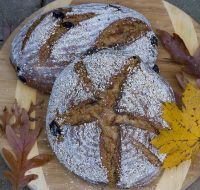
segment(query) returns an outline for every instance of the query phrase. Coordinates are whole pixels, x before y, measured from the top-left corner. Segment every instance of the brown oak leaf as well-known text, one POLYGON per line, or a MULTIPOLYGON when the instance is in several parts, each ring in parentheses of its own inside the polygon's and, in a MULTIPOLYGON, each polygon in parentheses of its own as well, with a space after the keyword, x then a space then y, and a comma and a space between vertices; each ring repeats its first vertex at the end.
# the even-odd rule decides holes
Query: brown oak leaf
POLYGON ((198 79, 196 80, 197 86, 199 89, 200 87, 200 79, 198 79))
POLYGON ((36 109, 32 107, 30 112, 27 112, 25 109, 21 108, 15 103, 11 109, 11 113, 7 112, 12 116, 6 120, 6 135, 8 142, 12 148, 13 153, 3 147, 2 151, 3 155, 8 164, 10 168, 10 171, 4 171, 4 175, 12 184, 14 190, 20 190, 24 187, 31 181, 39 177, 35 174, 24 175, 27 171, 33 168, 39 167, 45 164, 51 160, 53 156, 46 154, 41 154, 29 159, 28 156, 36 141, 41 131, 41 127, 36 127, 33 129, 31 129, 30 113, 36 109), (11 121, 11 117, 15 118, 14 122, 11 121))
POLYGON ((176 78, 179 84, 184 91, 186 87, 189 82, 189 80, 185 78, 184 74, 182 73, 177 73, 176 76, 176 78))
MULTIPOLYGON (((3 110, 2 115, 0 115, 0 128, 3 133, 5 132, 6 126, 8 123, 12 127, 17 129, 17 126, 19 126, 21 122, 20 119, 21 119, 20 115, 21 115, 22 110, 17 103, 17 101, 15 101, 15 102, 12 106, 10 110, 5 106, 3 110)), ((27 112, 29 116, 29 120, 31 121, 35 121, 39 118, 34 118, 30 115, 38 108, 40 109, 42 106, 44 101, 37 102, 39 103, 34 104, 31 102, 29 109, 27 112)))
POLYGON ((3 134, 5 132, 6 126, 8 123, 11 117, 11 115, 6 106, 5 106, 3 110, 2 116, 1 114, 0 117, 0 128, 3 134))
POLYGON ((171 56, 174 60, 177 63, 185 66, 184 69, 185 72, 198 78, 200 78, 200 48, 198 48, 194 56, 191 55, 188 50, 184 42, 180 37, 178 34, 174 33, 172 35, 165 31, 161 30, 157 30, 158 34, 158 36, 162 44, 170 54, 171 56))
POLYGON ((44 102, 43 100, 39 102, 35 104, 34 105, 32 101, 31 103, 28 111, 29 116, 29 120, 31 121, 35 121, 38 119, 36 118, 31 117, 31 115, 37 108, 40 109, 41 109, 42 106, 44 102))

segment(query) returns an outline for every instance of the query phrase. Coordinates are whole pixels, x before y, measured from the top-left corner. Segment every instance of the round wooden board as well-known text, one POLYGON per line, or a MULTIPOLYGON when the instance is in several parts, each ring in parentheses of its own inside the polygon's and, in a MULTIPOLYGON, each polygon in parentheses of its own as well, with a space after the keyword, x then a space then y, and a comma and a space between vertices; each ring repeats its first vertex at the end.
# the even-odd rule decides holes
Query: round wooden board
MULTIPOLYGON (((35 125, 45 126, 45 122, 46 110, 49 96, 41 93, 24 85, 19 81, 17 81, 15 72, 10 63, 9 56, 11 41, 19 29, 29 20, 35 15, 40 12, 45 12, 51 9, 69 4, 77 4, 89 2, 93 2, 114 3, 121 4, 134 9, 145 15, 151 22, 154 29, 159 28, 171 32, 176 31, 184 40, 191 53, 193 54, 198 46, 198 39, 200 36, 200 28, 198 24, 194 22, 191 18, 182 11, 168 3, 160 0, 124 0, 123 2, 119 0, 72 0, 57 0, 35 13, 21 24, 13 33, 1 49, 0 54, 0 109, 3 109, 4 105, 10 107, 16 98, 21 105, 26 108, 27 108, 31 101, 35 102, 42 99, 45 100, 45 105, 43 109, 36 111, 36 115, 41 116, 41 121, 37 121, 35 125)), ((70 172, 61 165, 55 157, 49 164, 48 164, 43 167, 31 171, 32 173, 36 173, 39 175, 39 179, 29 184, 29 187, 34 190, 62 190, 66 189, 71 190, 107 190, 112 188, 101 186, 92 185, 84 181, 70 172)), ((184 189, 193 183, 200 175, 200 153, 197 158, 190 166, 190 161, 183 163, 179 167, 164 171, 163 175, 147 187, 139 188, 143 190, 175 190, 184 189)), ((169 58, 169 54, 159 45, 159 57, 157 62, 161 70, 161 74, 172 86, 175 90, 180 90, 175 77, 175 73, 181 69, 178 66, 172 63, 169 58)), ((40 153, 48 153, 52 154, 51 148, 49 146, 46 135, 44 130, 33 149, 30 156, 40 153)), ((0 137, 0 148, 5 147, 9 148, 9 146, 4 138, 0 137)))

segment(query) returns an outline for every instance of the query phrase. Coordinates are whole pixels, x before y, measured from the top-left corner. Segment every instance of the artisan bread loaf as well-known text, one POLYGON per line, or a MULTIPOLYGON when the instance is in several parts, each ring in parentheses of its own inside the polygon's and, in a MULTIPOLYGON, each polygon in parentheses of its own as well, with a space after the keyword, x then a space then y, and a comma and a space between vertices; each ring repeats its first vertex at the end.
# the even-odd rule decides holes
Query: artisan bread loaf
POLYGON ((103 183, 124 188, 135 187, 141 186, 147 184, 160 174, 160 166, 164 158, 150 143, 151 139, 157 134, 158 129, 168 127, 167 123, 162 118, 162 103, 174 101, 173 93, 171 88, 148 64, 143 62, 137 57, 128 57, 120 50, 104 49, 94 54, 85 56, 82 60, 68 65, 55 81, 49 103, 46 122, 46 128, 50 145, 61 163, 76 174, 86 180, 93 183, 103 183))
POLYGON ((18 33, 15 37, 12 43, 11 57, 11 61, 15 68, 18 76, 21 81, 44 92, 49 93, 56 78, 59 74, 67 65, 76 60, 80 60, 85 56, 91 55, 108 48, 112 52, 120 52, 128 58, 135 55, 140 57, 142 61, 153 66, 157 56, 157 39, 154 34, 148 21, 143 15, 131 9, 119 5, 90 3, 92 4, 84 4, 56 9, 46 13, 38 15, 26 24, 18 33))

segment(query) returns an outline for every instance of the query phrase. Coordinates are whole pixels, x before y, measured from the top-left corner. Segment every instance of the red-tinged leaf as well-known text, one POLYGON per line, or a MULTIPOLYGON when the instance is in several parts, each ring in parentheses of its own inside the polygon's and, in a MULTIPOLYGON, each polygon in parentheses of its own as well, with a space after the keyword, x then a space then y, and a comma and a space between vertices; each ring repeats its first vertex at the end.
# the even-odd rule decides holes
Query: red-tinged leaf
POLYGON ((24 147, 24 152, 29 153, 29 152, 32 148, 36 142, 41 130, 40 127, 36 127, 34 130, 32 129, 29 130, 29 133, 27 137, 26 144, 24 147))
POLYGON ((198 88, 200 88, 200 79, 197 79, 196 82, 198 88))
POLYGON ((168 32, 161 30, 156 30, 158 31, 158 35, 160 40, 162 44, 167 50, 170 54, 174 60, 175 61, 180 64, 183 64, 187 63, 188 59, 190 56, 190 54, 184 42, 178 35, 174 33, 173 36, 168 33, 168 32))
POLYGON ((32 122, 37 121, 38 117, 37 119, 32 117, 29 117, 29 120, 32 122))
POLYGON ((37 156, 36 156, 28 160, 26 163, 25 169, 27 170, 31 170, 30 169, 42 166, 48 162, 52 159, 52 156, 47 154, 42 154, 37 156))
POLYGON ((36 105, 33 104, 33 102, 31 102, 28 112, 27 112, 29 116, 30 116, 33 111, 35 111, 36 105))
POLYGON ((17 168, 18 162, 10 151, 4 148, 3 147, 2 152, 4 157, 9 165, 11 170, 14 172, 16 172, 17 168))
POLYGON ((180 108, 182 108, 183 102, 182 101, 182 97, 181 93, 179 93, 175 91, 174 92, 175 98, 177 106, 180 108))
POLYGON ((1 116, 0 114, 0 119, 1 123, 2 131, 5 132, 6 126, 9 122, 11 118, 12 115, 10 114, 6 106, 5 106, 3 110, 3 114, 1 116))
POLYGON ((185 72, 196 77, 200 77, 200 62, 193 57, 190 57, 188 60, 188 61, 187 65, 184 69, 185 72))
MULTIPOLYGON (((36 127, 35 129, 31 129, 30 116, 28 112, 24 109, 19 107, 17 103, 15 103, 12 108, 10 115, 15 118, 15 122, 13 123, 8 122, 7 126, 6 127, 6 133, 7 139, 12 148, 15 155, 12 154, 12 153, 5 149, 3 149, 3 153, 5 158, 9 164, 11 169, 12 173, 8 171, 5 172, 5 177, 6 177, 11 181, 13 188, 13 189, 17 190, 21 189, 25 186, 31 181, 37 178, 37 175, 33 174, 25 176, 25 173, 30 169, 41 166, 48 162, 51 158, 51 156, 49 155, 38 155, 33 158, 29 159, 28 160, 28 156, 32 148, 36 142, 41 130, 41 127, 36 127)), ((35 109, 32 104, 31 112, 35 109)))
POLYGON ((179 36, 180 35, 173 33, 175 34, 171 35, 167 32, 162 30, 158 30, 158 35, 160 40, 162 44, 167 50, 176 63, 181 64, 185 66, 184 71, 187 73, 196 77, 200 77, 200 48, 198 49, 197 50, 195 55, 193 56, 191 56, 184 42, 179 36))
POLYGON ((45 100, 40 101, 38 103, 34 104, 33 103, 32 101, 29 109, 28 112, 27 112, 29 116, 29 120, 32 121, 37 121, 38 118, 35 118, 31 117, 31 114, 35 111, 37 110, 35 109, 41 109, 43 105, 44 101, 45 100))
POLYGON ((13 149, 13 150, 15 153, 18 158, 22 153, 23 151, 23 146, 22 142, 21 142, 19 137, 16 135, 14 130, 8 125, 7 125, 6 129, 6 133, 7 139, 9 143, 13 149))
POLYGON ((25 176, 20 184, 19 188, 21 189, 26 186, 29 185, 27 184, 34 180, 38 178, 38 175, 34 174, 30 174, 30 175, 25 176))
POLYGON ((11 108, 11 112, 15 118, 15 121, 12 125, 12 127, 16 127, 15 128, 21 124, 21 117, 20 117, 22 109, 21 111, 21 109, 18 105, 16 101, 15 102, 11 108))
POLYGON ((16 100, 15 101, 12 107, 11 108, 11 112, 12 112, 14 116, 15 114, 18 118, 19 115, 20 117, 21 109, 18 104, 16 100))
POLYGON ((194 59, 198 62, 200 63, 200 46, 196 51, 195 56, 194 54, 194 59))
POLYGON ((22 110, 20 119, 21 121, 21 128, 19 128, 20 136, 21 139, 24 140, 28 140, 27 136, 29 133, 30 128, 30 124, 29 117, 27 113, 23 108, 22 110))
POLYGON ((36 141, 40 131, 40 129, 41 128, 37 127, 34 129, 30 129, 30 123, 28 113, 24 110, 22 110, 21 115, 21 128, 20 126, 19 131, 20 139, 23 144, 23 155, 24 157, 28 156, 28 155, 30 151, 34 145, 36 141))
POLYGON ((18 186, 17 185, 16 181, 16 177, 9 171, 4 171, 3 173, 4 177, 5 177, 11 182, 14 187, 18 186))
POLYGON ((177 75, 176 73, 176 78, 179 84, 182 88, 184 91, 186 87, 189 82, 184 76, 183 73, 178 73, 177 75))
POLYGON ((28 116, 30 116, 32 112, 36 110, 37 108, 41 108, 44 102, 44 100, 40 101, 38 103, 34 104, 33 103, 32 101, 29 109, 27 113, 30 115, 28 116))

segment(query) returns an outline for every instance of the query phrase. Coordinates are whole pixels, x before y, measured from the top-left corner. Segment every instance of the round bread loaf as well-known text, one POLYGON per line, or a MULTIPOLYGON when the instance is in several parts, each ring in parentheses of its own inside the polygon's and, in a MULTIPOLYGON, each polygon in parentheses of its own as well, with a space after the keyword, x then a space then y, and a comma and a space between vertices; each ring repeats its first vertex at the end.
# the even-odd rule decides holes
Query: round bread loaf
POLYGON ((15 68, 18 76, 21 81, 44 92, 49 93, 56 78, 59 74, 67 65, 73 61, 78 60, 87 55, 91 55, 104 49, 109 49, 113 51, 123 52, 127 57, 135 55, 139 56, 143 62, 154 64, 157 56, 157 39, 152 31, 150 24, 144 16, 133 10, 119 5, 107 4, 101 4, 94 3, 90 4, 84 4, 62 8, 55 10, 36 16, 21 29, 12 42, 11 61, 15 68))
POLYGON ((46 128, 49 141, 52 148, 61 163, 76 174, 86 180, 93 183, 103 183, 124 188, 128 188, 133 186, 137 187, 147 184, 155 178, 160 172, 160 165, 164 159, 164 155, 160 155, 156 149, 150 144, 150 140, 155 136, 159 128, 168 127, 167 123, 161 117, 161 111, 162 103, 174 101, 174 96, 171 88, 149 65, 141 61, 136 57, 129 57, 120 50, 105 49, 94 54, 86 56, 80 61, 68 65, 55 81, 49 103, 46 122, 46 128))

